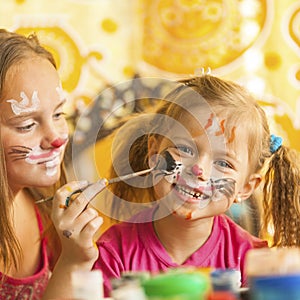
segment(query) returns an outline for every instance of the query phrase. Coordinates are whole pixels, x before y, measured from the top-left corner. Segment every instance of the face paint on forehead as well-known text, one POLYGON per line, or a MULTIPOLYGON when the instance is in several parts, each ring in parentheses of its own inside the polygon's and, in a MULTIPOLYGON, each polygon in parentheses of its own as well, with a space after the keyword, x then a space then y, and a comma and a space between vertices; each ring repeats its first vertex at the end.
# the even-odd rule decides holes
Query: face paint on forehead
POLYGON ((11 107, 14 114, 19 115, 23 113, 27 113, 36 111, 38 109, 40 102, 39 98, 38 97, 38 93, 37 91, 33 91, 33 93, 30 101, 28 97, 23 90, 20 94, 20 96, 22 100, 20 101, 13 99, 6 100, 6 102, 7 102, 11 103, 11 107))
MULTIPOLYGON (((207 133, 216 136, 220 136, 225 135, 225 119, 223 119, 219 122, 212 112, 205 126, 205 130, 207 130, 207 133)), ((235 132, 236 128, 237 127, 233 126, 230 131, 230 135, 226 141, 228 144, 233 142, 235 139, 235 132)))
POLYGON ((56 87, 56 92, 58 93, 59 97, 59 98, 62 102, 65 98, 66 99, 64 90, 63 90, 61 82, 60 82, 58 87, 56 87))

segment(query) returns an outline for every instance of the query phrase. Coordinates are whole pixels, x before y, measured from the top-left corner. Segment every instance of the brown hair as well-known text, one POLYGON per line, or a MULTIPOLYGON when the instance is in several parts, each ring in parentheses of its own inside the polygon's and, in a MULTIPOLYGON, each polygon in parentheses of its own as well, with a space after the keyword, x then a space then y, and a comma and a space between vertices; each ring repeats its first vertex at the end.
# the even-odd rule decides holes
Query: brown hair
MULTIPOLYGON (((166 115, 177 120, 182 113, 183 107, 188 111, 192 111, 192 107, 196 105, 207 105, 218 114, 226 114, 226 122, 234 125, 238 124, 247 133, 249 154, 250 173, 266 172, 263 181, 263 219, 261 231, 261 236, 266 237, 268 226, 274 227, 274 238, 271 244, 278 246, 300 246, 300 234, 296 234, 300 228, 299 197, 299 177, 299 164, 296 159, 300 156, 293 150, 282 145, 273 155, 270 150, 270 132, 267 118, 264 111, 249 92, 238 84, 209 75, 181 80, 176 88, 165 97, 165 101, 158 100, 158 107, 153 115, 146 113, 136 116, 119 129, 120 135, 124 138, 119 141, 117 133, 115 143, 118 147, 113 159, 117 159, 114 166, 118 166, 119 175, 122 171, 122 165, 126 165, 125 161, 136 171, 149 168, 147 154, 148 138, 155 133, 155 128, 162 127, 164 118, 162 116, 166 115), (125 148, 130 157, 123 154, 125 148), (137 130, 144 133, 136 134, 137 130), (126 143, 124 139, 125 133, 127 138, 126 143)), ((114 195, 127 201, 144 202, 150 202, 154 197, 152 188, 146 189, 140 189, 122 182, 111 186, 114 195)), ((113 204, 112 209, 112 216, 119 215, 120 208, 113 204)), ((110 176, 117 176, 113 166, 110 176)), ((229 134, 225 128, 225 136, 229 134)))
MULTIPOLYGON (((7 178, 5 156, 3 152, 3 148, 1 145, 0 150, 0 237, 0 244, 1 262, 4 268, 4 274, 13 267, 17 269, 22 259, 21 250, 18 240, 15 234, 12 217, 13 213, 12 209, 13 198, 9 187, 7 178)), ((50 61, 52 65, 56 68, 54 59, 51 53, 41 46, 35 33, 27 37, 11 32, 9 32, 4 29, 0 29, 0 100, 2 100, 5 89, 7 74, 10 68, 18 65, 21 61, 35 57, 39 57, 44 58, 50 61)), ((60 243, 50 219, 51 204, 42 204, 39 207, 45 230, 46 229, 50 247, 54 258, 58 257, 60 250, 60 243)), ((51 195, 61 185, 66 182, 64 168, 62 165, 62 175, 60 181, 54 186, 49 189, 40 190, 36 189, 30 189, 31 194, 35 197, 42 197, 46 195, 51 195)), ((0 129, 0 141, 1 139, 1 127, 0 129)))

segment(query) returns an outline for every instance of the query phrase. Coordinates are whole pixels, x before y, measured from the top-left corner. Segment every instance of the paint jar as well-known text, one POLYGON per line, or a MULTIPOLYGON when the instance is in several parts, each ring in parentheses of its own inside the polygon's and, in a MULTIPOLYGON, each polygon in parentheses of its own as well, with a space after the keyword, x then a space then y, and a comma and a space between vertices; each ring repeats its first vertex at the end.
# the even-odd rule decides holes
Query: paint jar
POLYGON ((298 274, 291 275, 273 276, 265 276, 252 278, 250 283, 251 287, 250 292, 250 300, 280 300, 284 299, 293 300, 300 300, 300 273, 298 274))
POLYGON ((144 281, 142 285, 148 300, 174 300, 178 299, 183 300, 205 300, 209 288, 209 284, 208 280, 206 276, 201 274, 193 274, 183 273, 177 272, 179 273, 169 273, 161 274, 154 276, 148 280, 144 281))
POLYGON ((86 271, 76 270, 71 275, 71 279, 73 291, 73 299, 88 300, 97 300, 104 299, 103 286, 103 279, 101 270, 86 271))
POLYGON ((300 249, 296 248, 263 248, 261 249, 253 249, 249 251, 246 256, 246 263, 245 265, 248 278, 250 298, 252 300, 281 300, 283 299, 296 300, 300 299, 300 249))
POLYGON ((111 283, 112 287, 111 295, 112 299, 117 300, 129 300, 127 299, 136 300, 146 300, 146 296, 142 287, 141 284, 146 278, 150 277, 150 274, 147 272, 139 272, 127 271, 122 273, 120 278, 115 278, 111 279, 111 283))
POLYGON ((208 295, 207 300, 237 300, 237 299, 234 294, 230 293, 232 292, 224 291, 215 291, 217 292, 212 292, 208 295))
POLYGON ((300 273, 300 248, 260 248, 258 249, 252 249, 247 252, 246 257, 245 263, 246 273, 248 277, 258 276, 281 275, 300 273))
POLYGON ((241 274, 239 270, 231 269, 214 269, 216 270, 212 271, 210 275, 212 288, 215 292, 222 291, 231 292, 234 296, 238 295, 241 284, 241 274))
POLYGON ((133 281, 127 281, 117 287, 116 287, 111 291, 111 295, 112 299, 117 300, 129 300, 127 299, 134 300, 145 300, 147 299, 144 291, 142 287, 139 283, 140 282, 136 281, 132 280, 133 281))

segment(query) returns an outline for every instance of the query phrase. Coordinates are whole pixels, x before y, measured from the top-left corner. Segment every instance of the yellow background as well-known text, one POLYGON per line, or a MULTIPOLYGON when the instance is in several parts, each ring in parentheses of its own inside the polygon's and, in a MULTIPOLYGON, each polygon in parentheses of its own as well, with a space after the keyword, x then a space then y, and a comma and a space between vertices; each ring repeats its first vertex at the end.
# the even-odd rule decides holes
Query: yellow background
POLYGON ((0 0, 0 27, 26 34, 35 31, 44 45, 53 52, 58 63, 63 86, 70 100, 68 109, 71 114, 81 106, 93 102, 97 94, 108 85, 114 85, 129 79, 137 73, 141 76, 154 76, 173 79, 185 77, 198 72, 202 68, 211 68, 213 74, 237 81, 249 88, 260 100, 270 119, 272 131, 284 138, 284 143, 300 151, 300 61, 300 1, 285 0, 155 0, 43 0, 0 0))

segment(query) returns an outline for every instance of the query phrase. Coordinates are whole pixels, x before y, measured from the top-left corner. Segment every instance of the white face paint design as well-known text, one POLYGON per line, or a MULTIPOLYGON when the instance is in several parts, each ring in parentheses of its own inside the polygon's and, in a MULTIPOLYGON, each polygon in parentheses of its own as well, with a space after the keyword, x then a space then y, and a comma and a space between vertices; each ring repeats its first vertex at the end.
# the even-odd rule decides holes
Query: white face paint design
POLYGON ((60 165, 60 157, 65 145, 62 146, 62 147, 49 150, 43 150, 38 146, 34 147, 27 155, 25 159, 26 162, 30 164, 45 164, 46 168, 46 175, 50 176, 54 176, 58 171, 58 169, 60 165))
POLYGON ((205 129, 208 136, 214 136, 219 130, 220 132, 220 125, 217 118, 215 116, 211 115, 210 118, 209 118, 205 129))
POLYGON ((65 99, 66 99, 64 90, 63 90, 61 82, 57 88, 56 86, 56 90, 59 96, 59 98, 61 101, 65 99))
POLYGON ((17 115, 19 115, 22 113, 34 112, 35 111, 38 109, 40 102, 39 98, 38 97, 38 92, 36 91, 33 92, 31 99, 31 102, 29 99, 25 93, 25 92, 22 91, 20 94, 21 99, 23 99, 20 102, 14 99, 7 100, 7 102, 11 103, 11 107, 13 112, 17 115))
MULTIPOLYGON (((212 201, 217 202, 225 198, 229 199, 233 197, 235 192, 235 188, 236 180, 229 178, 217 178, 215 179, 211 178, 206 181, 201 181, 195 176, 186 171, 187 167, 181 162, 173 160, 172 162, 169 157, 169 165, 174 166, 170 172, 165 172, 164 178, 171 184, 175 184, 175 188, 177 191, 185 196, 192 197, 199 200, 199 208, 203 208, 207 206, 211 200, 212 201)), ((170 155, 171 159, 173 157, 170 155)))

